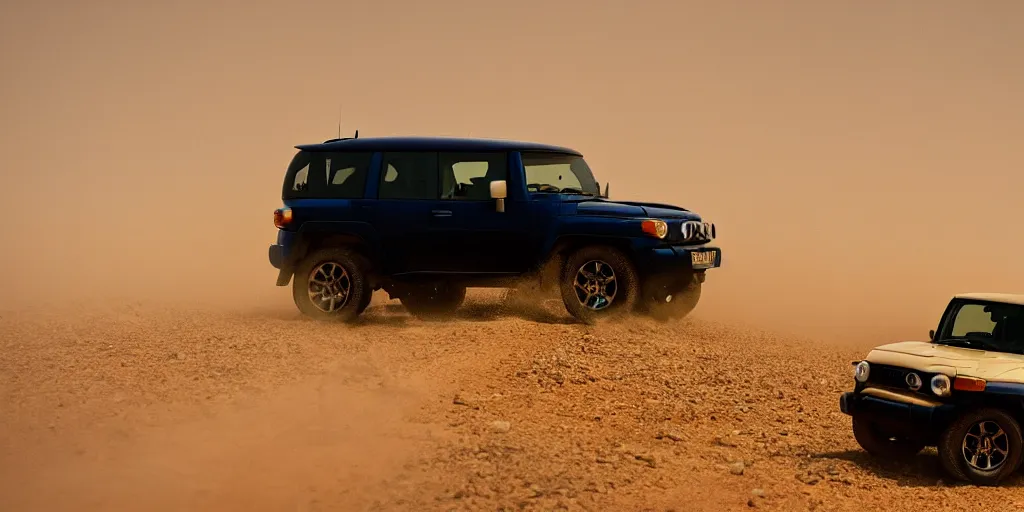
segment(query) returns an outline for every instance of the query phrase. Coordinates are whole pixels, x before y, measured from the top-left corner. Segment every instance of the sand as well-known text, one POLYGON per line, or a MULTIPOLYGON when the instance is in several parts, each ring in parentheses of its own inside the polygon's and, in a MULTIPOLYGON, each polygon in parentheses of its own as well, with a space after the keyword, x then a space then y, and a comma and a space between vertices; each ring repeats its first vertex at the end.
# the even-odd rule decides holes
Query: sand
POLYGON ((904 464, 873 460, 853 440, 849 418, 838 411, 838 395, 851 387, 850 362, 869 348, 785 337, 693 318, 665 325, 640 318, 589 327, 574 322, 556 300, 530 308, 507 308, 494 293, 474 291, 455 319, 428 323, 408 316, 399 304, 379 296, 357 326, 308 321, 286 302, 236 308, 119 301, 77 305, 64 312, 8 308, 0 315, 0 429, 0 509, 5 510, 719 510, 840 510, 930 508, 967 511, 985 502, 1002 511, 1024 506, 1019 477, 994 490, 945 482, 933 449, 904 464))

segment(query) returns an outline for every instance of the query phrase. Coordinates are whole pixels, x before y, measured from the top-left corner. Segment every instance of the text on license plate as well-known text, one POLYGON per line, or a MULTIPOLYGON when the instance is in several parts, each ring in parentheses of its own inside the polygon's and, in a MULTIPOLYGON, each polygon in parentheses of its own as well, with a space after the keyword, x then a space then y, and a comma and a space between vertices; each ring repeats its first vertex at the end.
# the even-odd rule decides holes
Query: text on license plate
POLYGON ((706 266, 710 266, 714 264, 716 256, 716 251, 702 251, 700 252, 691 252, 691 262, 694 267, 706 266))

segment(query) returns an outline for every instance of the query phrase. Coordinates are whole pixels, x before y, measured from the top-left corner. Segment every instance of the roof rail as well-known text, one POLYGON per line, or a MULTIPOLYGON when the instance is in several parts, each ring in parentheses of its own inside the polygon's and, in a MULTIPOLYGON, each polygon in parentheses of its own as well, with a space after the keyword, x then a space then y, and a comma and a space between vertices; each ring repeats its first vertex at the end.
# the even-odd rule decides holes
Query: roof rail
POLYGON ((337 141, 348 140, 357 139, 359 134, 358 130, 356 130, 354 136, 349 138, 337 138, 329 139, 323 142, 324 144, 337 141))

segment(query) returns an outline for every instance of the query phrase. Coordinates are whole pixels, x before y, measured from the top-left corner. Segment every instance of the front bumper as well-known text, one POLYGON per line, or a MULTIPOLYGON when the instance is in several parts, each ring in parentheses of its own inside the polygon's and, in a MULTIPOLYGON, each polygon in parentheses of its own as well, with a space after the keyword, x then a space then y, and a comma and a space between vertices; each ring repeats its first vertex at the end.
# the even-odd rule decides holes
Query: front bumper
POLYGON ((667 273, 678 273, 683 270, 688 273, 721 267, 722 261, 722 251, 719 247, 703 245, 690 247, 680 246, 654 247, 647 250, 645 255, 641 258, 643 269, 650 273, 656 274, 667 273))
POLYGON ((894 394, 890 397, 854 392, 845 392, 840 397, 839 404, 841 413, 853 416, 862 417, 874 423, 885 426, 889 431, 919 435, 923 433, 935 434, 943 430, 955 414, 955 405, 940 403, 912 403, 899 398, 894 394))
POLYGON ((692 247, 670 246, 653 247, 638 251, 637 258, 638 270, 643 276, 645 294, 660 302, 668 295, 673 295, 687 288, 692 282, 703 283, 705 279, 705 270, 720 267, 722 260, 722 252, 720 248, 706 245, 692 247), (696 259, 692 254, 697 254, 696 259))

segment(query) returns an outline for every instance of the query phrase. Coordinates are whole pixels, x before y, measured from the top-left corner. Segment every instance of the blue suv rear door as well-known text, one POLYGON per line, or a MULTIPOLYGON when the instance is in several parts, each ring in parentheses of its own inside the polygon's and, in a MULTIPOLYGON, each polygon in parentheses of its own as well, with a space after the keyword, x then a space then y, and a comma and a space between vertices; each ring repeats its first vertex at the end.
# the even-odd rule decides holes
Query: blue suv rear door
POLYGON ((437 224, 445 225, 452 222, 451 215, 444 212, 439 196, 437 153, 428 151, 394 152, 382 152, 376 203, 372 207, 374 211, 373 217, 382 253, 383 270, 390 274, 399 274, 437 271, 444 261, 443 255, 438 252, 444 250, 435 230, 437 224))

